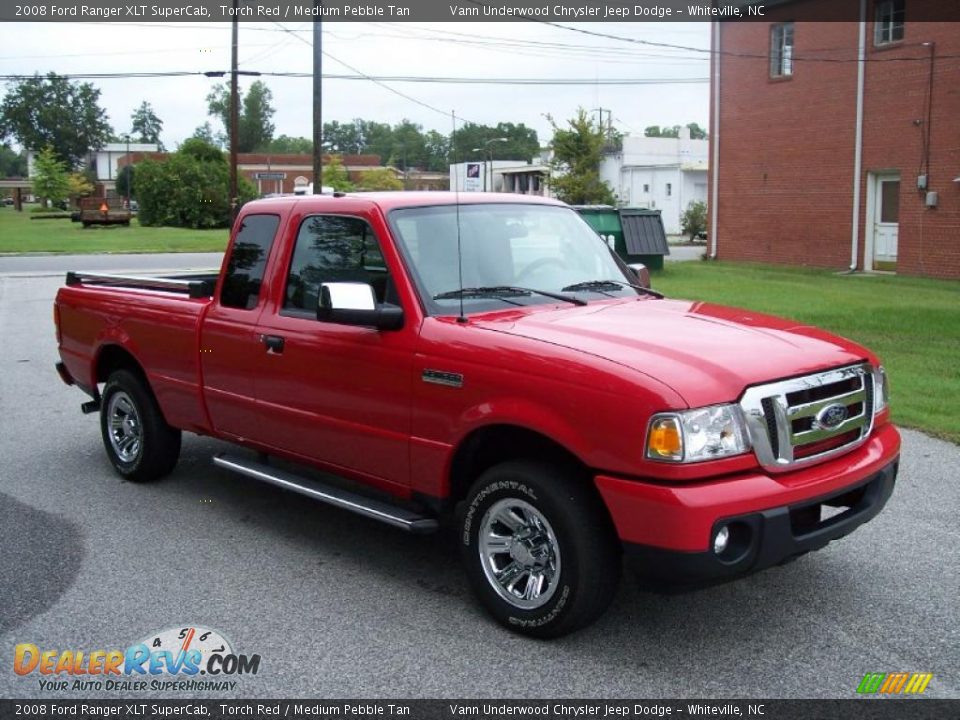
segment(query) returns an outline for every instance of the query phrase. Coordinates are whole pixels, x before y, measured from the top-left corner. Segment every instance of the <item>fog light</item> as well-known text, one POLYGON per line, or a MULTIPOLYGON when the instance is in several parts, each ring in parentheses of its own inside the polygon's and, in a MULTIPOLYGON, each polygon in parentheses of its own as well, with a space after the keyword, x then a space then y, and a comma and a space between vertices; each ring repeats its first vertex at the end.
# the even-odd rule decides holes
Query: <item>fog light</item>
POLYGON ((718 555, 722 554, 727 547, 730 536, 729 530, 727 526, 723 526, 716 534, 714 538, 713 547, 714 553, 718 555))

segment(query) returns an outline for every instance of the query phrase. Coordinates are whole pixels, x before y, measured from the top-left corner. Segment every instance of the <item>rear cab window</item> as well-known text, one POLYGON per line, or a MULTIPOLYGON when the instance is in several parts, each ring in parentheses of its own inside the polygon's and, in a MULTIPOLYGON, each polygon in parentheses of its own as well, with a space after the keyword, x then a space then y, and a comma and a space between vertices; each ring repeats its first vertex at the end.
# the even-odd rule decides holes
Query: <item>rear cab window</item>
POLYGON ((280 216, 271 214, 252 214, 244 217, 235 239, 225 271, 220 296, 220 304, 225 307, 249 310, 256 308, 259 301, 261 285, 270 251, 280 222, 280 216))

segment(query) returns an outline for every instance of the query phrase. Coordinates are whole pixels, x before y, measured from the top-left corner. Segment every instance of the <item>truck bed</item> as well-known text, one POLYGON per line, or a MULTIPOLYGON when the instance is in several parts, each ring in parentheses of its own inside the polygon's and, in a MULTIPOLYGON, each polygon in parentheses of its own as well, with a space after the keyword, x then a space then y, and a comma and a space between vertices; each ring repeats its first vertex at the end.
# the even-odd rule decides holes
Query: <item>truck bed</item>
POLYGON ((109 355, 129 347, 143 364, 156 397, 169 421, 177 426, 202 431, 207 429, 207 419, 203 408, 199 351, 199 331, 201 319, 210 303, 217 277, 216 272, 197 272, 154 275, 120 275, 74 272, 67 273, 66 284, 58 293, 55 306, 63 361, 69 374, 80 387, 95 392, 98 382, 104 382, 103 369, 109 362, 109 355))

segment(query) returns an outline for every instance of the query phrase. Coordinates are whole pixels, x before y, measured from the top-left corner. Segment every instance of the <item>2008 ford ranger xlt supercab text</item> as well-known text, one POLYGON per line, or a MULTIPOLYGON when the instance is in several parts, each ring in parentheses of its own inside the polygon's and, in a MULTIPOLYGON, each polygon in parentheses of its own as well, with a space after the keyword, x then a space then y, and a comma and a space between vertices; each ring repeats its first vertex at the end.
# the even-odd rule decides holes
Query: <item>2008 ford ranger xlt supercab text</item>
POLYGON ((172 472, 178 460, 182 430, 221 438, 247 449, 213 458, 217 465, 414 532, 430 532, 451 521, 472 588, 494 618, 511 628, 538 637, 557 637, 594 621, 612 601, 625 555, 646 575, 682 582, 716 581, 773 566, 847 534, 879 513, 894 489, 901 438, 889 419, 885 373, 871 351, 818 329, 744 310, 665 298, 645 287, 573 210, 559 202, 516 195, 406 192, 276 198, 247 203, 237 219, 219 276, 131 277, 69 273, 55 301, 60 376, 92 396, 84 411, 99 411, 105 451, 118 474, 131 481, 150 481, 172 472))

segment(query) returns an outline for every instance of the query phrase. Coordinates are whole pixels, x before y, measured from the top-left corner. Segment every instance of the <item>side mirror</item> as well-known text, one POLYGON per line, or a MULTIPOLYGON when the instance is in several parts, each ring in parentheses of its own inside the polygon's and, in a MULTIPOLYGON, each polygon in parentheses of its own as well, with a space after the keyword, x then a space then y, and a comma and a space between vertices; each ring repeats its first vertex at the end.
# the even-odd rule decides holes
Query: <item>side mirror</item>
POLYGON ((400 307, 377 303, 373 287, 366 283, 356 282, 335 282, 321 284, 317 309, 317 320, 339 324, 371 327, 381 330, 399 330, 403 325, 403 312, 400 307))
POLYGON ((637 284, 645 288, 651 289, 650 273, 648 268, 642 263, 634 263, 632 264, 628 264, 628 267, 637 279, 637 284))

